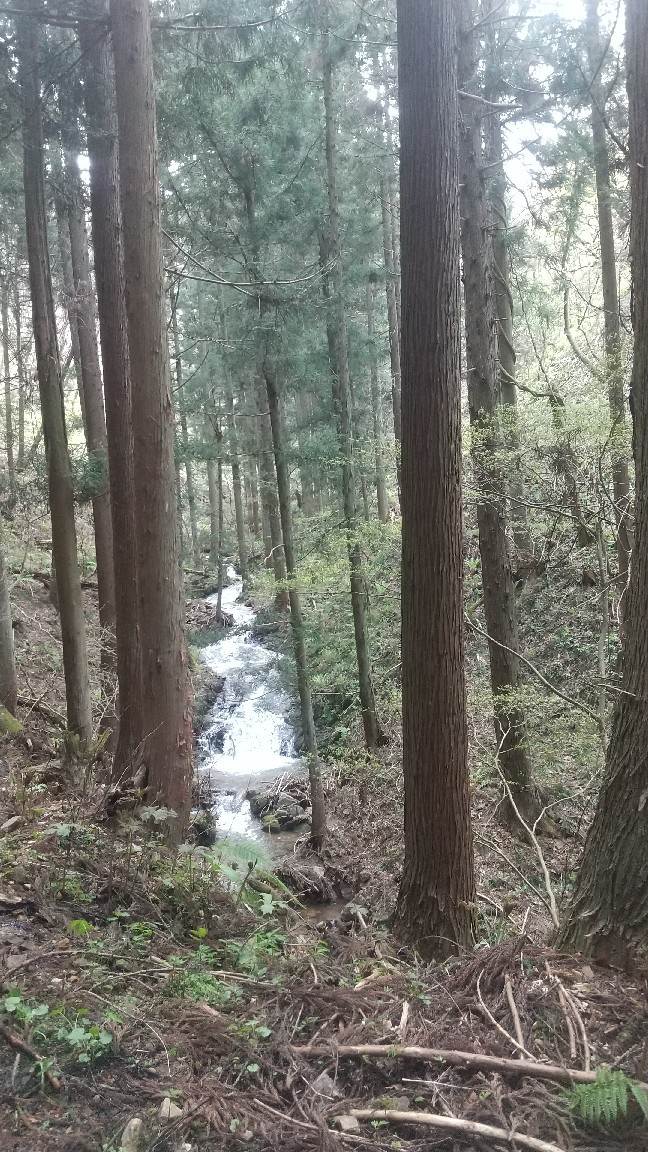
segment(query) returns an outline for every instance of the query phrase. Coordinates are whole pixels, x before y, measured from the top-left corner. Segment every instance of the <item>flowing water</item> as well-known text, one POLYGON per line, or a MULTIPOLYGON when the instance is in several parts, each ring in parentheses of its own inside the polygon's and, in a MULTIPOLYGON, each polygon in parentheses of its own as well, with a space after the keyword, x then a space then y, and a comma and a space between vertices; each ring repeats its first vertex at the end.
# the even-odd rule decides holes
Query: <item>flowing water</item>
MULTIPOLYGON (((225 678, 224 687, 208 716, 200 740, 201 753, 199 772, 208 775, 217 795, 218 837, 236 838, 263 844, 274 855, 285 852, 296 838, 294 832, 268 836, 251 812, 245 793, 286 773, 305 772, 305 765, 294 749, 295 732, 290 721, 292 701, 281 682, 278 655, 255 639, 251 630, 255 620, 255 612, 241 601, 242 581, 231 566, 226 570, 231 583, 223 590, 222 609, 233 616, 233 624, 219 643, 201 649, 201 657, 207 667, 225 678)), ((208 599, 215 603, 216 595, 208 599)))

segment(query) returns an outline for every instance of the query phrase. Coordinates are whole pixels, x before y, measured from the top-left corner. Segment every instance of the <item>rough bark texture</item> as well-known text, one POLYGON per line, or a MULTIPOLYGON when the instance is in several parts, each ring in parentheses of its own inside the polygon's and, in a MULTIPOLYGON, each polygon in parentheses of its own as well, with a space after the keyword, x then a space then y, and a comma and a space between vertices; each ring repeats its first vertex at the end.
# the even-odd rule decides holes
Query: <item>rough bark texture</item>
POLYGON ((192 743, 187 652, 184 639, 182 590, 174 487, 173 415, 163 273, 149 0, 111 0, 119 137, 120 190, 130 361, 133 382, 132 415, 134 442, 139 619, 142 660, 142 714, 144 734, 143 758, 148 772, 148 796, 174 810, 177 818, 170 824, 170 837, 181 839, 188 822, 191 785, 191 751, 192 743))
MULTIPOLYGON (((466 359, 471 436, 471 450, 477 495, 477 514, 484 610, 489 641, 489 656, 497 761, 516 808, 527 824, 533 825, 540 815, 541 805, 533 781, 527 746, 526 721, 522 708, 511 697, 519 687, 520 680, 517 608, 507 539, 506 508, 506 484, 501 465, 502 445, 500 436, 497 397, 496 326, 495 297, 482 150, 481 112, 476 100, 464 100, 459 137, 461 197, 461 237, 465 307, 466 359)), ((467 87, 477 64, 472 26, 474 13, 469 0, 456 8, 461 14, 460 84, 467 87)), ((510 822, 516 817, 507 792, 501 810, 510 822)))
POLYGON ((266 363, 264 371, 271 423, 277 480, 278 496, 289 590, 292 638, 300 704, 302 731, 308 766, 312 812, 311 823, 311 839, 315 848, 320 849, 323 845, 326 833, 326 819, 324 799, 314 720, 300 596, 296 583, 297 572, 293 542, 289 468, 286 458, 279 390, 274 375, 266 363))
MULTIPOLYGON (((90 192, 92 235, 102 358, 113 539, 119 735, 113 761, 113 782, 122 782, 134 776, 142 736, 141 657, 139 636, 135 510, 133 497, 134 485, 133 438, 131 411, 131 386, 122 244, 116 109, 111 43, 104 37, 98 39, 94 27, 81 23, 78 30, 85 63, 85 92, 88 152, 90 159, 90 192)), ((107 11, 107 0, 97 10, 107 11)))
POLYGON ((648 788, 648 580, 648 117, 648 6, 644 0, 626 0, 626 33, 631 203, 630 245, 633 297, 634 355, 632 377, 636 479, 636 536, 628 592, 623 682, 614 713, 603 782, 593 822, 587 836, 569 910, 559 933, 558 947, 580 950, 616 967, 648 968, 648 788))
POLYGON ((98 589, 99 619, 102 630, 101 649, 102 670, 108 675, 114 671, 115 589, 113 551, 113 538, 108 469, 107 436, 101 371, 97 341, 94 295, 90 271, 83 188, 75 153, 68 152, 65 159, 65 180, 74 296, 73 303, 78 338, 85 436, 88 454, 100 471, 97 487, 92 497, 93 520, 98 589))
POLYGON ((379 382, 377 349, 375 341, 374 305, 373 286, 371 280, 367 284, 367 331, 370 348, 371 397, 375 471, 375 481, 378 516, 381 522, 386 523, 389 517, 389 507, 387 495, 383 449, 382 407, 379 382))
MULTIPOLYGON (((368 640, 367 593, 361 550, 357 535, 357 514, 354 469, 351 386, 349 374, 346 317, 343 294, 342 256, 337 185, 336 127, 333 92, 333 69, 328 31, 323 34, 323 82, 328 203, 329 207, 329 233, 328 254, 332 260, 330 275, 331 284, 329 341, 332 346, 332 370, 334 382, 334 398, 338 405, 342 491, 350 574, 350 585, 361 710, 366 744, 369 749, 377 747, 383 740, 377 717, 368 640)), ((325 20, 328 14, 325 4, 325 20)))
POLYGON ((441 957, 472 946, 475 892, 470 817, 462 616, 462 554, 460 372, 459 225, 455 29, 453 0, 397 0, 401 152, 403 447, 402 661, 403 700, 403 760, 405 791, 405 856, 394 926, 397 935, 415 945, 427 957, 441 957))
POLYGON ((48 470, 49 501, 52 526, 52 554, 57 576, 66 694, 68 729, 77 735, 82 747, 91 740, 92 720, 83 601, 78 567, 73 485, 67 442, 59 352, 57 339, 48 247, 43 167, 43 134, 38 72, 38 37, 36 22, 26 15, 16 19, 20 64, 20 82, 23 106, 24 183, 28 261, 39 388, 48 470))
POLYGON ((598 15, 598 0, 587 0, 586 40, 591 81, 589 90, 590 96, 592 138, 598 214, 601 261, 601 277, 604 311, 605 354, 608 397, 613 434, 611 441, 613 455, 612 466, 613 491, 617 538, 618 584, 622 618, 625 612, 625 591, 629 572, 633 530, 631 521, 629 476, 623 366, 621 360, 621 339, 613 217, 612 210, 610 165, 605 124, 605 99, 601 77, 602 53, 598 15))

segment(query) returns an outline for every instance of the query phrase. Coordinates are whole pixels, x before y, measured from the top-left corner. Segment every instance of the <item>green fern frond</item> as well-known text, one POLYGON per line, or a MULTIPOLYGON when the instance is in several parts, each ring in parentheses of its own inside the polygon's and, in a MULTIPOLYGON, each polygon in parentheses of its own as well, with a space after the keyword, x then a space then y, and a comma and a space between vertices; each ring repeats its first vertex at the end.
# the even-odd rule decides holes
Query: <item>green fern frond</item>
POLYGON ((627 1114, 630 1097, 637 1103, 644 1117, 648 1120, 648 1093, 643 1086, 625 1075, 622 1071, 601 1066, 596 1073, 596 1080, 588 1084, 578 1084, 566 1093, 567 1105, 588 1126, 593 1128, 611 1125, 627 1114))

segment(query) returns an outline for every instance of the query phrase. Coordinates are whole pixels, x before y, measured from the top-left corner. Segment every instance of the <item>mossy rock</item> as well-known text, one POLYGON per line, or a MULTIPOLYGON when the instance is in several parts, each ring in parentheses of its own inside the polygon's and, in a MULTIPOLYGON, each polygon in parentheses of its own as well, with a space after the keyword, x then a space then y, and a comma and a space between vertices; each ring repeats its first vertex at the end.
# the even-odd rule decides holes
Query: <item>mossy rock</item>
POLYGON ((0 733, 7 735, 17 735, 23 731, 23 724, 17 718, 13 716, 9 710, 0 705, 0 733))

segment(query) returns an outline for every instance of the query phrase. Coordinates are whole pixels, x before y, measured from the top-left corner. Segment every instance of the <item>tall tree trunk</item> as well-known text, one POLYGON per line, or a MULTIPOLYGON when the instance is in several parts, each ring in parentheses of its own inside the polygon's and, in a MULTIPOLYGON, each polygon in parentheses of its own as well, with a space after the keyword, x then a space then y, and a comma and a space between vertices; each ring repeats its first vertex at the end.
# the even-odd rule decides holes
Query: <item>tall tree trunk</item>
MULTIPOLYGON (((222 456, 219 451, 217 466, 218 515, 217 521, 218 525, 218 555, 217 578, 217 614, 220 618, 222 611, 222 600, 224 576, 224 556, 223 552, 224 530, 223 478, 223 471, 222 456)), ((222 440, 222 432, 219 436, 219 450, 222 440)))
POLYGON ((626 0, 627 79, 629 104, 629 160, 631 203, 630 242, 634 352, 631 387, 636 475, 636 535, 629 581, 622 688, 615 707, 603 781, 592 825, 589 829, 570 904, 559 933, 558 947, 581 951, 614 968, 645 968, 648 945, 648 804, 648 598, 645 593, 648 586, 648 169, 644 161, 648 153, 648 120, 644 114, 648 103, 648 7, 643 0, 626 0))
MULTIPOLYGON (((488 136, 490 222, 495 299, 495 314, 497 318, 497 352, 499 368, 499 402, 501 406, 504 442, 508 453, 507 470, 507 484, 511 505, 512 538, 523 557, 533 556, 533 543, 529 530, 526 506, 524 500, 524 480, 521 473, 518 397, 516 382, 516 354, 513 329, 513 298, 510 287, 508 233, 508 215, 506 199, 506 178, 503 160, 502 126, 499 113, 493 112, 486 121, 488 136)), ((485 88, 485 97, 494 103, 500 95, 499 87, 493 84, 485 88)))
MULTIPOLYGON (((466 99, 462 105, 459 139, 461 199, 461 234, 465 307, 466 359, 471 436, 471 451, 477 491, 477 514, 484 608, 488 637, 493 710, 498 764, 511 793, 513 804, 527 824, 533 825, 541 814, 541 805, 533 781, 528 752, 525 714, 514 698, 520 684, 517 609, 506 532, 506 485, 502 470, 497 398, 495 295, 489 246, 489 223, 484 182, 480 109, 475 99, 466 99)), ((461 4, 459 83, 468 88, 478 65, 473 32, 474 8, 470 0, 461 4)), ((507 792, 502 809, 510 823, 515 823, 515 814, 507 792)))
POLYGON ((31 4, 24 14, 16 19, 23 115, 24 182, 27 243, 33 320, 40 396, 47 459, 49 498, 52 528, 52 552, 57 574, 66 694, 68 729, 78 737, 82 749, 92 737, 92 719, 83 600, 78 566, 73 483, 67 444, 59 352, 57 339, 48 246, 43 166, 43 132, 38 70, 38 37, 36 21, 28 14, 35 9, 31 4))
POLYGON ((261 534, 261 530, 259 518, 259 498, 257 477, 258 473, 257 461, 253 457, 251 460, 251 470, 249 478, 251 497, 251 530, 255 539, 259 538, 261 534))
POLYGON ((216 568, 218 564, 219 550, 219 502, 218 469, 216 457, 209 456, 207 462, 208 483, 210 514, 210 563, 212 567, 216 568))
POLYGON ((16 712, 18 688, 16 670, 10 592, 5 560, 5 548, 1 522, 0 524, 0 704, 14 716, 16 712))
MULTIPOLYGON (((247 584, 249 579, 247 549, 240 464, 239 459, 239 446, 235 415, 233 388, 227 364, 224 364, 224 384, 230 460, 234 501, 236 530, 240 573, 244 588, 247 584)), ((227 328, 222 289, 219 296, 219 321, 223 348, 227 349, 227 328)))
MULTIPOLYGON (((278 595, 278 603, 284 611, 289 608, 289 598, 286 583, 286 569, 276 484, 271 425, 267 405, 267 396, 263 374, 259 372, 257 380, 257 400, 259 416, 261 451, 259 458, 261 493, 262 504, 267 520, 267 529, 269 536, 271 565, 274 571, 276 581, 280 588, 278 595)), ((264 528, 264 541, 267 550, 266 530, 264 528)), ((266 562, 269 557, 266 550, 266 562)))
MULTIPOLYGON (((113 540, 119 735, 113 759, 112 777, 115 783, 127 781, 136 774, 144 731, 142 716, 141 655, 138 614, 136 529, 135 525, 133 435, 131 412, 131 381, 126 312, 119 183, 116 107, 112 53, 108 38, 97 38, 96 28, 81 21, 78 32, 84 61, 84 81, 90 185, 91 220, 102 359, 113 540)), ((97 11, 107 15, 107 0, 101 0, 97 11)))
POLYGON ((18 473, 24 470, 25 464, 25 394, 26 384, 22 343, 21 307, 19 285, 18 268, 16 264, 14 290, 13 309, 14 325, 16 341, 16 361, 18 385, 18 451, 15 468, 18 473))
POLYGON ((621 339, 614 232, 611 197, 610 165, 605 124, 605 98, 601 81, 602 51, 598 14, 598 0, 587 0, 586 19, 586 40, 589 67, 592 78, 589 88, 593 150, 599 229, 604 320, 606 373, 612 433, 612 479, 617 538, 618 584, 622 620, 625 612, 625 591, 629 572, 632 543, 632 532, 623 367, 621 359, 621 339))
POLYGON ((84 427, 88 456, 95 464, 98 474, 92 501, 99 608, 99 620, 102 631, 101 646, 101 667, 107 678, 115 672, 115 585, 106 424, 101 371, 97 342, 95 309, 88 248, 83 187, 75 154, 68 152, 65 158, 65 180, 74 296, 73 305, 76 321, 83 401, 84 427))
POLYGON ((403 436, 402 673, 403 699, 403 763, 405 790, 405 858, 393 929, 398 936, 415 945, 425 957, 441 958, 472 946, 475 892, 471 833, 462 614, 461 405, 460 363, 459 226, 456 58, 454 0, 397 0, 400 107, 401 180, 403 436))
POLYGON ((12 395, 12 382, 10 362, 9 325, 9 294, 8 281, 4 278, 0 290, 0 304, 2 335, 4 382, 5 419, 5 440, 7 464, 7 475, 10 493, 13 497, 16 472, 14 458, 14 445, 12 395))
POLYGON ((386 176, 382 176, 380 186, 383 250, 386 280, 386 290, 392 395, 393 424, 396 450, 396 465, 399 499, 401 488, 401 419, 401 372, 400 327, 397 308, 396 283, 392 242, 389 191, 389 183, 386 176))
POLYGON ((110 0, 114 48, 119 139, 120 191, 131 376, 138 384, 131 390, 135 469, 135 502, 140 636, 142 653, 142 714, 144 734, 143 760, 148 772, 148 796, 175 811, 176 819, 169 824, 169 838, 181 840, 186 830, 190 806, 192 744, 188 664, 183 625, 183 595, 175 509, 173 422, 169 353, 167 344, 150 14, 148 0, 110 0))
POLYGON ((333 356, 334 390, 339 407, 339 435, 342 477, 342 490, 350 573, 350 585, 361 709, 366 744, 369 749, 376 748, 383 740, 377 717, 369 649, 367 610, 367 589, 364 574, 361 550, 357 534, 357 517, 354 472, 351 392, 349 372, 346 319, 343 295, 342 260, 337 183, 336 128, 333 99, 333 70, 329 32, 326 26, 322 35, 323 77, 328 204, 329 208, 329 254, 333 262, 330 274, 332 291, 331 307, 331 333, 334 345, 333 356))
POLYGON ((378 359, 375 336, 373 287, 371 276, 367 283, 366 297, 367 301, 367 327, 369 346, 371 382, 371 396, 376 488, 378 516, 381 522, 386 523, 389 516, 389 508, 386 485, 383 450, 382 410, 378 372, 378 359))
POLYGON ((54 201, 60 270, 60 281, 63 291, 70 335, 70 348, 75 374, 84 430, 86 426, 85 401, 78 330, 78 320, 74 302, 74 281, 72 267, 67 207, 64 186, 64 175, 60 149, 54 148, 52 152, 51 173, 51 181, 54 187, 54 201))
POLYGON ((289 468, 286 457, 279 389, 273 374, 266 363, 264 369, 272 432, 278 491, 278 496, 289 589, 291 629, 300 703, 302 731, 308 766, 312 814, 311 821, 311 841, 318 851, 323 845, 326 833, 326 814, 315 728, 300 595, 296 584, 297 572, 293 539, 289 468))
POLYGON ((178 299, 176 294, 172 302, 172 324, 177 400, 177 406, 180 418, 181 438, 181 445, 185 469, 187 496, 191 541, 192 562, 195 568, 199 570, 201 559, 197 523, 195 491, 187 422, 182 366, 177 317, 177 305, 178 299))

